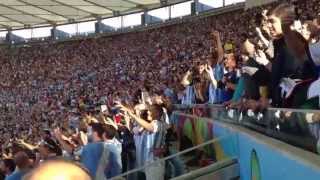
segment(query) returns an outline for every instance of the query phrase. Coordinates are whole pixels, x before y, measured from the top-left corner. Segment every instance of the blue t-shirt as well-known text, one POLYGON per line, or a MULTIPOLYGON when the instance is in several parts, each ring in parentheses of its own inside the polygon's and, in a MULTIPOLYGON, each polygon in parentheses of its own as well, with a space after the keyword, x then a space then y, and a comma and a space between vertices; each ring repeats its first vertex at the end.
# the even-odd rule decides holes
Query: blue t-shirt
POLYGON ((95 178, 96 174, 104 148, 104 143, 102 142, 98 142, 96 143, 90 143, 83 147, 81 155, 81 163, 85 166, 83 167, 87 168, 91 176, 95 178))
POLYGON ((5 178, 5 180, 21 180, 22 178, 26 173, 27 172, 18 171, 14 171, 13 173, 5 178))

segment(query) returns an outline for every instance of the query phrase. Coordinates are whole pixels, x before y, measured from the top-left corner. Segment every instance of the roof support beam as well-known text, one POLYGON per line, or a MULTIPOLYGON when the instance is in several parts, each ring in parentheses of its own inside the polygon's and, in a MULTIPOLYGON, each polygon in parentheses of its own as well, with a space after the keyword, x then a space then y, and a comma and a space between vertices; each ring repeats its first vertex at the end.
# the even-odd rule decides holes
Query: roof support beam
POLYGON ((65 18, 67 21, 68 19, 69 18, 61 14, 57 13, 56 12, 45 9, 37 5, 35 5, 25 1, 26 0, 18 0, 16 1, 22 2, 28 5, 33 6, 40 9, 48 12, 61 17, 65 18))
POLYGON ((134 0, 119 0, 113 4, 102 4, 97 1, 93 0, 81 0, 87 3, 78 3, 74 2, 75 4, 71 3, 71 4, 64 0, 49 0, 54 3, 40 5, 28 0, 15 0, 21 3, 17 5, 6 5, 6 3, 0 3, 0 7, 5 7, 14 11, 10 13, 1 13, 0 16, 5 19, 0 23, 0 27, 5 25, 8 29, 12 25, 13 28, 28 27, 34 25, 48 24, 55 25, 59 22, 60 23, 71 23, 73 16, 75 21, 86 21, 112 16, 111 12, 112 10, 113 15, 117 15, 119 11, 117 7, 121 10, 119 15, 129 13, 133 13, 140 10, 145 11, 151 7, 159 7, 159 5, 164 4, 170 2, 167 0, 159 0, 154 4, 144 4, 140 1, 134 0), (57 12, 49 7, 53 6, 60 6, 66 8, 71 8, 70 11, 76 11, 72 13, 77 15, 69 15, 68 13, 64 14, 64 12, 57 12), (103 8, 102 13, 104 8, 108 13, 104 14, 100 14, 90 9, 84 8, 88 6, 91 7, 103 8), (31 22, 24 22, 23 15, 33 16, 36 19, 34 20, 30 17, 31 22), (33 13, 26 7, 33 8, 37 8, 40 13, 33 13), (27 9, 21 8, 23 5, 27 9), (52 19, 50 16, 57 17, 52 19), (55 19, 60 19, 61 17, 61 21, 57 20, 55 19), (8 23, 8 26, 4 24, 8 23), (13 22, 11 24, 8 22, 13 22), (126 4, 126 8, 124 4, 126 4))
POLYGON ((26 14, 36 18, 41 19, 49 23, 50 23, 50 20, 46 19, 47 18, 40 17, 30 13, 17 9, 11 6, 8 6, 4 4, 0 3, 0 7, 1 6, 11 9, 15 11, 21 12, 22 14, 26 14))
POLYGON ((84 12, 85 13, 91 14, 93 18, 94 17, 98 15, 91 12, 81 9, 71 5, 69 5, 65 3, 55 0, 50 0, 64 6, 66 6, 73 9, 84 12))
POLYGON ((19 23, 21 24, 26 25, 24 22, 17 20, 11 18, 1 14, 0 17, 2 17, 14 22, 19 23))
POLYGON ((140 5, 140 4, 130 0, 121 0, 132 4, 139 5, 140 5))
MULTIPOLYGON (((22 15, 24 14, 18 13, 1 13, 1 15, 22 15)), ((52 15, 50 14, 44 13, 46 14, 42 13, 43 14, 39 13, 32 13, 35 15, 52 15)), ((73 14, 75 15, 70 14, 70 16, 78 16, 78 14, 73 14)), ((69 18, 65 17, 67 18, 65 19, 71 19, 69 18)))
POLYGON ((109 7, 104 6, 100 4, 93 2, 90 0, 82 0, 84 1, 99 7, 106 9, 110 11, 115 11, 115 10, 109 7))
POLYGON ((7 32, 8 31, 12 28, 11 27, 4 24, 0 23, 0 26, 4 28, 6 28, 7 32))

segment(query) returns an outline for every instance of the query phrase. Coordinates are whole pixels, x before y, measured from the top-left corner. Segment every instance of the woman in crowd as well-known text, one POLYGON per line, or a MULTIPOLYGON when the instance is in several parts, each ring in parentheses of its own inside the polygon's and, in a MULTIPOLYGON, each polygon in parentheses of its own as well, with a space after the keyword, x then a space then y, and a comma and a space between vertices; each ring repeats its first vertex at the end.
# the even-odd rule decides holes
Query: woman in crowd
POLYGON ((205 68, 205 64, 206 63, 197 61, 195 66, 194 66, 188 71, 187 72, 183 78, 181 83, 185 88, 184 95, 182 99, 182 104, 189 104, 187 105, 194 104, 202 104, 207 102, 208 100, 208 89, 209 85, 208 81, 206 77, 205 68))
POLYGON ((307 83, 311 80, 311 81, 317 77, 317 73, 315 65, 308 55, 307 50, 307 43, 301 35, 294 30, 292 30, 292 26, 296 17, 295 11, 293 6, 286 4, 282 4, 273 10, 268 14, 269 18, 269 23, 270 33, 273 39, 274 49, 274 58, 271 60, 272 64, 271 83, 271 87, 272 105, 276 107, 298 107, 303 105, 300 99, 305 99, 306 95, 305 94, 293 95, 295 97, 291 97, 291 103, 288 98, 284 98, 290 96, 293 89, 285 87, 281 87, 281 83, 285 83, 284 81, 288 80, 287 78, 292 79, 298 79, 302 82, 307 83))

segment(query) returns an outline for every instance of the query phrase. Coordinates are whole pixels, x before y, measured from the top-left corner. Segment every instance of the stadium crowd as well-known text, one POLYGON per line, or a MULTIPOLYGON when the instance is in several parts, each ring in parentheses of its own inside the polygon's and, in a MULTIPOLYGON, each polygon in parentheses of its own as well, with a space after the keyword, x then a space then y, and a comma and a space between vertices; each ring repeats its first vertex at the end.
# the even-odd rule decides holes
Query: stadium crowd
MULTIPOLYGON (((170 154, 167 147, 169 136, 174 135, 170 118, 173 104, 222 104, 234 108, 260 110, 271 107, 319 109, 319 89, 313 90, 319 83, 320 45, 318 41, 320 33, 319 1, 306 1, 298 0, 291 5, 282 4, 274 8, 276 4, 198 19, 186 23, 115 36, 20 48, 4 49, 0 51, 1 72, 0 70, 0 127, 0 137, 2 160, 0 165, 2 176, 9 180, 21 179, 26 173, 25 179, 32 179, 35 173, 41 173, 41 168, 32 168, 52 163, 68 163, 54 160, 61 158, 78 162, 86 169, 87 178, 100 179, 110 178, 134 168, 140 167, 170 154)), ((158 163, 147 167, 144 172, 146 179, 164 179, 164 164, 158 163)), ((183 171, 182 167, 176 169, 176 176, 183 171)), ((320 131, 315 134, 319 139, 320 131)))

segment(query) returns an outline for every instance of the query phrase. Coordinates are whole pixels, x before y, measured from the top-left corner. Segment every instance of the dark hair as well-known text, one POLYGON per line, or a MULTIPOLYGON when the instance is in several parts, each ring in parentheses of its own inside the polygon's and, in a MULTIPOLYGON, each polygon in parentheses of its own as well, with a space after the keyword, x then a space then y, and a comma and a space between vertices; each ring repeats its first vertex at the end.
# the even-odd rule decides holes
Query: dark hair
POLYGON ((15 153, 14 160, 14 161, 16 165, 19 169, 22 169, 28 166, 29 164, 29 158, 27 154, 23 151, 18 152, 16 155, 15 153))
POLYGON ((3 162, 6 168, 7 168, 11 171, 9 172, 13 172, 15 169, 15 165, 16 167, 14 160, 12 159, 3 159, 3 162))
POLYGON ((148 110, 151 112, 153 120, 160 120, 160 119, 162 115, 163 109, 162 111, 162 106, 157 104, 154 104, 150 106, 148 110))
POLYGON ((107 139, 112 139, 116 136, 117 132, 117 130, 111 125, 107 124, 105 125, 104 126, 104 134, 107 139))
POLYGON ((14 155, 19 152, 21 151, 25 151, 25 150, 21 145, 16 142, 15 141, 12 145, 11 150, 12 150, 12 154, 14 155))
POLYGON ((143 110, 141 111, 140 112, 140 117, 143 119, 147 119, 148 115, 147 110, 143 110))
POLYGON ((257 13, 255 16, 255 20, 254 18, 255 22, 256 27, 257 26, 260 26, 262 23, 263 18, 264 18, 262 14, 261 13, 257 13))
POLYGON ((103 135, 105 131, 103 124, 99 123, 91 123, 90 126, 92 127, 92 131, 97 133, 97 134, 99 138, 103 138, 103 135))
POLYGON ((132 100, 134 105, 137 104, 139 104, 139 100, 142 99, 142 93, 141 89, 138 89, 138 90, 134 92, 133 96, 133 100, 132 100))
POLYGON ((269 16, 273 15, 281 19, 281 24, 284 25, 292 25, 295 19, 296 19, 296 15, 295 11, 294 6, 291 5, 287 3, 282 3, 284 4, 281 4, 268 13, 268 17, 269 16))
POLYGON ((297 42, 300 46, 301 45, 300 49, 292 49, 293 52, 297 52, 299 50, 305 51, 308 47, 308 42, 300 33, 296 31, 291 31, 293 32, 289 34, 290 36, 288 37, 291 37, 286 39, 287 45, 289 48, 293 46, 294 47, 293 45, 297 45, 297 42))
POLYGON ((52 152, 59 156, 63 155, 62 154, 62 151, 58 144, 52 139, 50 138, 46 138, 42 141, 44 141, 44 146, 48 148, 50 152, 52 152))
POLYGON ((149 92, 151 89, 151 85, 149 81, 145 80, 143 85, 146 91, 149 92))

